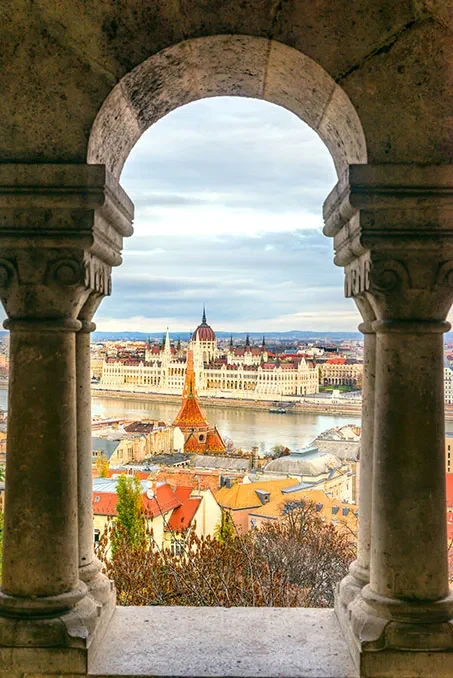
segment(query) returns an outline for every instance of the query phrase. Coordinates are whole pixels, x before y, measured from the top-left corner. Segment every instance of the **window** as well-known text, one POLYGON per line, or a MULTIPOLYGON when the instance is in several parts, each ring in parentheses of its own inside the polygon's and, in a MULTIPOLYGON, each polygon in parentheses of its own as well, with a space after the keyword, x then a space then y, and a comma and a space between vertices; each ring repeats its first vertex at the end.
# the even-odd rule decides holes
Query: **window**
POLYGON ((100 539, 100 530, 98 529, 94 529, 94 544, 99 543, 100 539))
POLYGON ((185 543, 183 539, 172 539, 171 544, 171 551, 172 555, 177 556, 178 556, 182 555, 185 551, 185 543))

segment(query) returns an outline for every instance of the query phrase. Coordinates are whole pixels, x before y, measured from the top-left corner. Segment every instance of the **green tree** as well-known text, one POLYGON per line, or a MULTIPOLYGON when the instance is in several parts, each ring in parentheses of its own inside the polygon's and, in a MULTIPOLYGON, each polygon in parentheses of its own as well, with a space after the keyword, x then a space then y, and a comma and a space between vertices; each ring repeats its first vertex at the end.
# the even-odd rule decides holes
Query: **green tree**
POLYGON ((102 452, 98 451, 100 453, 96 457, 95 466, 101 478, 105 478, 109 477, 109 462, 106 456, 102 452))
POLYGON ((145 519, 143 513, 142 493, 143 491, 140 481, 136 476, 130 476, 122 475, 118 478, 117 485, 117 492, 118 496, 117 509, 117 517, 115 521, 112 537, 112 554, 125 547, 134 550, 143 546, 146 538, 145 519))
POLYGON ((214 536, 220 544, 224 544, 232 539, 234 539, 236 535, 236 530, 230 512, 222 508, 221 516, 220 520, 215 529, 214 536))

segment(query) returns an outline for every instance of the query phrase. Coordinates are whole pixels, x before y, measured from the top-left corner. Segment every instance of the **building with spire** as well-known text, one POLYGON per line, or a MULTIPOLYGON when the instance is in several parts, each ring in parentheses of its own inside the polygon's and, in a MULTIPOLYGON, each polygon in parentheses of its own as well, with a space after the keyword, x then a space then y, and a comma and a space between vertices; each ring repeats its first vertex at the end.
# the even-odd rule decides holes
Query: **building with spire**
POLYGON ((179 428, 184 433, 184 452, 188 453, 205 454, 224 454, 226 447, 221 437, 215 426, 211 427, 199 404, 196 389, 196 379, 194 367, 194 360, 193 351, 189 350, 187 356, 187 362, 183 394, 183 400, 182 405, 172 425, 179 428))
POLYGON ((192 355, 193 368, 199 395, 226 398, 274 401, 285 397, 294 398, 319 392, 319 368, 308 362, 301 356, 295 355, 282 361, 270 355, 267 349, 264 335, 261 346, 252 346, 249 334, 246 335, 245 345, 235 346, 231 335, 229 346, 221 352, 218 348, 215 332, 207 322, 206 311, 204 306, 201 322, 193 333, 186 353, 178 346, 171 346, 168 328, 161 346, 147 346, 144 360, 123 360, 119 358, 106 358, 102 368, 101 385, 107 388, 168 394, 180 394, 185 386, 186 372, 188 365, 188 354, 192 355))

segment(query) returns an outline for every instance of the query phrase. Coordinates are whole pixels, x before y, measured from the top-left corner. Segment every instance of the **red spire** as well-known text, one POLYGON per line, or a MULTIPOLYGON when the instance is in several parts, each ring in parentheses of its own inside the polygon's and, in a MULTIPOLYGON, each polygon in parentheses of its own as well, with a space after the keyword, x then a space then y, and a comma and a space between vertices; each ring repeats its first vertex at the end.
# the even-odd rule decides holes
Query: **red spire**
POLYGON ((187 363, 184 388, 183 393, 183 402, 180 410, 172 425, 178 426, 183 429, 200 427, 200 426, 208 426, 207 420, 200 407, 197 400, 196 383, 193 359, 193 352, 189 350, 187 356, 187 363))

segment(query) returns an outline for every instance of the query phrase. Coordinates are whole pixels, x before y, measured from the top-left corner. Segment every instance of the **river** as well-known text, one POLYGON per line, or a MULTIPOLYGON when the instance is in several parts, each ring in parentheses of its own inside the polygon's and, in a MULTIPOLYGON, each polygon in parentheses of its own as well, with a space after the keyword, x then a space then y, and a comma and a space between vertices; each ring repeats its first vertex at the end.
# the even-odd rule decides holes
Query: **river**
MULTIPOLYGON (((293 450, 305 446, 324 430, 349 423, 360 424, 360 418, 353 416, 334 416, 303 413, 285 414, 274 414, 262 409, 253 410, 233 407, 229 408, 203 404, 203 407, 211 424, 215 424, 224 438, 231 438, 236 448, 249 449, 257 445, 261 454, 269 450, 275 445, 284 445, 293 450)), ((134 399, 102 398, 92 399, 92 415, 99 415, 104 418, 110 417, 129 418, 142 418, 146 417, 171 422, 179 410, 179 404, 161 403, 154 401, 138 401, 134 399)))
MULTIPOLYGON (((215 424, 223 436, 232 439, 236 447, 246 449, 257 446, 261 454, 270 449, 275 445, 284 445, 293 450, 300 448, 308 444, 320 433, 330 428, 350 423, 360 425, 360 418, 355 416, 323 415, 303 413, 287 414, 272 414, 264 410, 219 407, 203 405, 210 423, 215 424)), ((126 398, 122 399, 101 397, 92 399, 92 413, 103 418, 125 418, 132 419, 149 418, 172 422, 179 408, 177 404, 142 401, 126 398)), ((7 390, 0 390, 0 409, 7 409, 7 390)), ((453 421, 447 421, 445 427, 447 432, 453 432, 453 421)))

